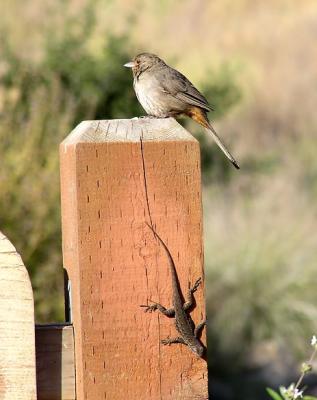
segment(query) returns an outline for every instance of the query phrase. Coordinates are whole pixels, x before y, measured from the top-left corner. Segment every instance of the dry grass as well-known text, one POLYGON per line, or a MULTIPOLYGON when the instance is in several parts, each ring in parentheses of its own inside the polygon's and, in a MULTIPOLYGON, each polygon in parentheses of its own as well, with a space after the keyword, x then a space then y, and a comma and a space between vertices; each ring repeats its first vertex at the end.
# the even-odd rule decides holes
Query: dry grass
POLYGON ((317 295, 316 290, 317 238, 316 227, 317 208, 311 193, 303 190, 301 181, 296 178, 285 180, 286 171, 279 171, 272 175, 256 175, 256 181, 251 178, 248 182, 242 178, 238 179, 241 184, 240 188, 234 183, 226 187, 215 186, 205 191, 205 235, 208 306, 210 335, 216 336, 223 351, 241 356, 247 357, 253 346, 273 338, 290 345, 293 350, 303 350, 303 343, 298 339, 308 337, 317 330, 317 295))

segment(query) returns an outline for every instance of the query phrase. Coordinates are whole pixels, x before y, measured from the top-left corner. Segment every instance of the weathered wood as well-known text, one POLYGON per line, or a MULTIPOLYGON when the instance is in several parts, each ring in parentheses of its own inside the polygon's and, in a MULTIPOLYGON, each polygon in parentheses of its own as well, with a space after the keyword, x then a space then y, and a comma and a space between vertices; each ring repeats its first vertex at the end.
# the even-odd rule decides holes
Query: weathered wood
POLYGON ((37 386, 37 392, 38 400, 76 400, 75 387, 75 371, 73 325, 69 325, 57 324, 59 325, 36 325, 36 344, 37 386))
POLYGON ((20 256, 16 251, 14 247, 4 235, 0 232, 0 399, 5 400, 32 400, 36 399, 35 356, 34 325, 34 315, 33 294, 28 274, 20 256))
MULTIPOLYGON (((61 145, 62 224, 64 265, 68 272, 72 289, 72 311, 75 334, 77 400, 165 399, 207 399, 207 366, 205 361, 196 357, 187 347, 181 345, 161 346, 160 339, 176 335, 173 321, 157 313, 147 314, 139 306, 151 299, 170 306, 172 298, 170 271, 166 255, 144 222, 153 223, 157 231, 167 244, 174 259, 183 293, 203 272, 201 184, 199 143, 173 119, 137 119, 135 120, 87 121, 80 124, 61 145)), ((203 318, 205 311, 203 287, 196 292, 197 306, 192 313, 193 320, 197 323, 203 318)), ((201 339, 205 344, 205 331, 201 339)))

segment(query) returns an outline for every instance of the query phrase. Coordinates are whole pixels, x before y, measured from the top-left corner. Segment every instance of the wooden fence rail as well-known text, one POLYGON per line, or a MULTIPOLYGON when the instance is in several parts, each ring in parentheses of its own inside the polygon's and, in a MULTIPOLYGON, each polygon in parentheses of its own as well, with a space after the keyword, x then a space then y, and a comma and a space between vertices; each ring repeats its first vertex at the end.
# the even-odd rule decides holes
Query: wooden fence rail
MULTIPOLYGON (((135 400, 177 400, 208 399, 206 358, 199 358, 186 346, 179 344, 164 347, 160 340, 177 336, 174 320, 156 312, 146 314, 141 306, 152 300, 172 307, 173 292, 171 271, 168 256, 149 227, 153 227, 167 245, 175 264, 183 295, 200 276, 204 282, 203 261, 200 156, 198 142, 173 119, 145 119, 101 121, 84 121, 60 145, 63 248, 63 261, 69 277, 71 324, 42 326, 36 326, 37 400, 135 400)), ((195 292, 196 305, 190 315, 197 325, 205 316, 204 285, 195 292)), ((26 349, 33 348, 27 361, 34 360, 29 374, 33 387, 32 397, 6 397, 10 399, 36 399, 35 390, 34 337, 34 327, 26 349)), ((0 321, 7 318, 1 307, 3 291, 0 291, 0 321)), ((29 293, 29 305, 33 319, 32 292, 29 293)), ((206 345, 205 329, 200 340, 206 345)), ((3 335, 0 322, 0 347, 3 335)), ((0 394, 3 387, 0 374, 0 394)))
POLYGON ((38 394, 38 400, 76 400, 75 383, 74 337, 72 324, 51 324, 49 325, 36 325, 35 333, 36 343, 37 392, 38 394))

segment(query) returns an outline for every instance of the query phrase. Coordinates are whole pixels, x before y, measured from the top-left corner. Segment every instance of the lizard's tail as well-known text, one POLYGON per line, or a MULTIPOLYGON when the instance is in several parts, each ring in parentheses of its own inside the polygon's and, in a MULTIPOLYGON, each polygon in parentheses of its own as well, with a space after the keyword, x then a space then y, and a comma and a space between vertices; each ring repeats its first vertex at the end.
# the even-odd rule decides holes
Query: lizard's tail
POLYGON ((158 234, 155 229, 151 225, 146 222, 145 222, 147 226, 151 229, 155 237, 157 238, 164 248, 173 267, 175 268, 175 265, 171 254, 167 246, 163 240, 158 234))

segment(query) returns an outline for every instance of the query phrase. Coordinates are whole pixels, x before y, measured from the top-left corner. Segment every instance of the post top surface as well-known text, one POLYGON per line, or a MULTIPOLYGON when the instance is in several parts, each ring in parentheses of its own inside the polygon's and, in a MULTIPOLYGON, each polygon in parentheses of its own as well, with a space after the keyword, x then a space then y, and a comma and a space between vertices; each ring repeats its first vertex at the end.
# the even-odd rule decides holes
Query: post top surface
POLYGON ((167 118, 161 119, 144 117, 146 118, 124 119, 82 121, 65 139, 61 144, 65 145, 88 142, 92 143, 103 142, 139 142, 141 137, 143 141, 165 141, 186 140, 193 141, 197 140, 173 118, 167 118))

